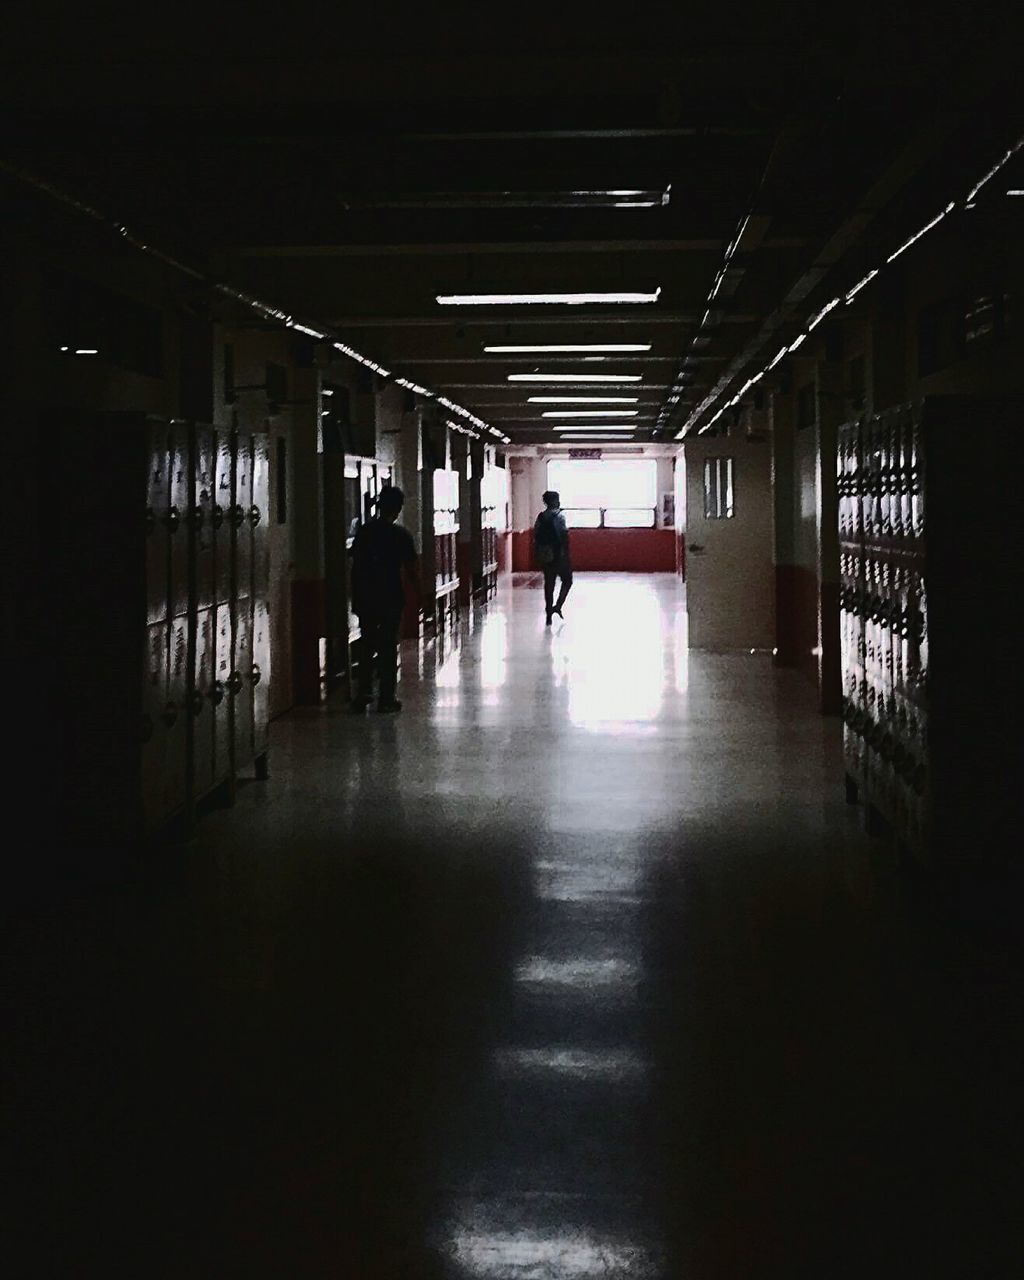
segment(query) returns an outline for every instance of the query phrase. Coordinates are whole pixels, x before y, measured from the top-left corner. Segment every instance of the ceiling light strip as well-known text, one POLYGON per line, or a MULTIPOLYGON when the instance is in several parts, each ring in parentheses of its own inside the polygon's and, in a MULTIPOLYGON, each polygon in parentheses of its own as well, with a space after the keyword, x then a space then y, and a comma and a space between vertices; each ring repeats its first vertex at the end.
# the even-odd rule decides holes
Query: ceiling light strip
POLYGON ((653 345, 649 343, 631 343, 607 344, 595 343, 593 344, 534 344, 486 345, 482 348, 485 353, 502 354, 560 354, 583 353, 604 353, 615 354, 650 351, 653 345))
POLYGON ((510 382, 559 383, 635 383, 642 381, 642 375, 624 374, 586 374, 564 373, 547 374, 541 373, 508 374, 506 380, 510 382))
POLYGON ((623 304, 648 304, 656 302, 660 296, 661 290, 660 285, 652 292, 572 292, 485 294, 460 294, 436 295, 436 303, 444 306, 558 305, 623 304))
MULTIPOLYGON (((106 216, 99 210, 29 172, 0 160, 0 168, 23 183, 82 215, 107 226, 126 243, 184 275, 201 282, 212 290, 245 306, 265 319, 282 324, 317 340, 328 342, 342 354, 386 378, 394 376, 381 365, 343 342, 332 340, 330 333, 297 321, 287 312, 230 285, 216 280, 169 255, 131 232, 127 226, 106 216)), ((503 443, 511 443, 510 438, 496 428, 484 423, 461 406, 452 404, 454 411, 471 419, 503 443)), ((395 382, 428 398, 435 398, 435 393, 408 380, 395 378, 395 382)))
MULTIPOLYGON (((741 391, 720 407, 710 419, 697 430, 698 435, 707 432, 722 415, 726 408, 735 407, 747 390, 778 364, 786 355, 797 351, 821 321, 842 302, 848 304, 881 273, 882 267, 872 269, 844 295, 833 298, 807 322, 804 329, 788 346, 784 346, 762 370, 747 382, 741 391)), ((956 200, 949 202, 945 207, 885 259, 885 265, 891 265, 908 249, 921 240, 959 206, 956 200)), ((971 208, 981 190, 1024 146, 1023 134, 971 190, 962 203, 962 207, 971 208)), ((685 438, 685 428, 676 434, 676 439, 685 438)))

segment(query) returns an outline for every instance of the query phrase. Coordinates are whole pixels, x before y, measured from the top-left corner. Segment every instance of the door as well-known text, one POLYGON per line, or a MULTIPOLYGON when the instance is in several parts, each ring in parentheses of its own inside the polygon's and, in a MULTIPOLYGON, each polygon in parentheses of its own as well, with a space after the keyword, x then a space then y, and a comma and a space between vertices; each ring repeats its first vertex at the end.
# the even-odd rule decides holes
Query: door
POLYGON ((232 671, 232 628, 231 607, 227 604, 219 604, 215 611, 215 651, 214 682, 210 698, 214 711, 214 736, 215 784, 223 781, 231 773, 231 749, 228 690, 232 671))
POLYGON ((251 678, 253 705, 253 749, 257 755, 266 749, 269 714, 270 678, 272 656, 270 618, 266 598, 257 598, 254 604, 251 678))
POLYGON ((170 548, 170 617, 186 614, 189 606, 189 546, 190 536, 188 515, 192 496, 190 457, 190 429, 187 423, 177 419, 170 424, 170 502, 168 521, 170 548))
POLYGON ((252 590, 253 546, 252 527, 253 491, 252 487, 253 461, 253 436, 246 434, 237 434, 235 448, 235 480, 233 496, 232 519, 234 542, 235 576, 235 594, 239 597, 250 597, 252 590))
POLYGON ((770 452, 768 443, 737 437, 686 440, 683 449, 686 474, 686 568, 689 646, 716 651, 770 649, 775 643, 775 599, 770 452))
POLYGON ((168 700, 167 676, 168 670, 168 630, 166 622, 152 624, 147 628, 144 658, 140 763, 141 803, 144 825, 152 828, 166 815, 163 806, 163 776, 165 760, 166 727, 164 719, 168 700))
POLYGON ((170 502, 170 491, 168 441, 166 424, 152 423, 149 428, 150 433, 148 453, 149 459, 147 487, 146 538, 146 573, 147 623, 152 624, 167 619, 169 606, 169 539, 168 514, 170 502))
POLYGON ((200 427, 195 430, 195 463, 193 479, 193 495, 192 516, 195 562, 196 608, 207 611, 215 603, 214 510, 216 455, 215 434, 212 429, 200 427))
POLYGON ((169 648, 168 685, 165 713, 166 736, 163 775, 163 812, 169 815, 181 807, 186 797, 188 668, 188 637, 189 619, 187 614, 174 618, 170 625, 169 648))
POLYGON ((217 430, 215 442, 215 485, 213 514, 215 577, 215 598, 218 605, 229 602, 232 590, 231 523, 233 469, 231 437, 230 432, 217 430))
POLYGON ((229 689, 232 712, 234 751, 234 763, 236 768, 250 760, 253 755, 253 682, 252 615, 250 598, 238 600, 234 627, 233 658, 229 689))
POLYGON ((216 611, 213 607, 197 611, 191 694, 189 707, 192 743, 192 792, 197 797, 204 795, 215 782, 214 761, 215 740, 214 723, 215 719, 214 692, 216 654, 216 611))

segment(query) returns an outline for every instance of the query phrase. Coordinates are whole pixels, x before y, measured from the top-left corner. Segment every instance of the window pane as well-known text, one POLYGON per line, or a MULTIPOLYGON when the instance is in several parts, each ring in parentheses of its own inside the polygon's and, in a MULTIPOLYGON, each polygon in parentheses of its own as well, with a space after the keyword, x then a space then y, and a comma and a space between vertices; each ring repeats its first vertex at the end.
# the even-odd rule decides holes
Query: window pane
POLYGON ((655 512, 653 508, 610 508, 605 511, 605 527, 612 528, 649 528, 655 525, 655 512))
POLYGON ((654 508, 657 504, 657 462, 653 459, 603 460, 555 459, 548 462, 546 487, 559 492, 563 508, 654 508))
POLYGON ((733 463, 732 457, 711 457, 704 460, 704 502, 706 519, 717 519, 734 518, 733 463))
POLYGON ((596 528, 601 526, 601 514, 600 509, 589 508, 583 509, 579 508, 571 509, 562 508, 562 513, 566 521, 566 525, 571 528, 596 528))

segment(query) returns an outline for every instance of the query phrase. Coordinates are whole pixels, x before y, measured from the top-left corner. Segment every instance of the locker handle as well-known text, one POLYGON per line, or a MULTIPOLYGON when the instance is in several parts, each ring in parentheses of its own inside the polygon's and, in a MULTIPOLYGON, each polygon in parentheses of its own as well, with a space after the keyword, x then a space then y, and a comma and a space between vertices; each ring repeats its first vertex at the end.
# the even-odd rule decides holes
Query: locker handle
POLYGON ((231 514, 232 522, 236 528, 240 528, 245 519, 245 512, 241 504, 235 504, 232 508, 231 514))
POLYGON ((209 696, 211 703, 215 706, 219 705, 223 700, 225 695, 225 687, 223 683, 219 681, 215 681, 212 686, 208 696, 209 696))
POLYGON ((180 521, 180 513, 177 507, 172 505, 166 514, 164 522, 169 529, 174 530, 177 528, 180 521))
POLYGON ((198 529, 202 527, 204 523, 204 510, 202 506, 197 506, 192 509, 191 516, 193 526, 198 529))
POLYGON ((255 504, 250 507, 249 515, 253 525, 260 524, 261 516, 260 508, 255 504))
POLYGON ((231 674, 227 682, 227 686, 228 690, 232 695, 236 695, 241 690, 243 683, 242 675, 238 672, 234 670, 231 674))
POLYGON ((224 518, 224 509, 216 503, 213 508, 213 525, 215 529, 218 529, 222 526, 224 518))
POLYGON ((252 670, 250 674, 250 681, 254 686, 260 682, 262 674, 258 664, 253 664, 252 670))
POLYGON ((194 716, 198 716, 202 711, 204 703, 202 692, 197 689, 192 691, 189 701, 191 711, 194 716))
POLYGON ((178 710, 175 702, 168 702, 165 707, 163 712, 161 718, 165 726, 169 728, 176 723, 178 715, 178 710))

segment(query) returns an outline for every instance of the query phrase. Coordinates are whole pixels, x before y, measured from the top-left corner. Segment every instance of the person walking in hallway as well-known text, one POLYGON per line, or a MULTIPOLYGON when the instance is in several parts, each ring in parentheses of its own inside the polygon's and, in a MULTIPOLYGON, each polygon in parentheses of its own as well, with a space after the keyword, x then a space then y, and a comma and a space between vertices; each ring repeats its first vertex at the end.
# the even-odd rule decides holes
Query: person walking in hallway
POLYGON ((572 573, 569 550, 569 540, 566 522, 560 508, 560 494, 554 491, 547 491, 542 496, 546 508, 537 517, 534 530, 535 563, 543 569, 546 616, 546 625, 550 626, 554 613, 563 618, 562 609, 572 584, 572 573), (554 596, 555 579, 561 581, 556 603, 554 596))
POLYGON ((377 504, 377 514, 357 531, 352 548, 352 605, 361 625, 358 651, 358 691, 353 703, 353 711, 364 712, 372 701, 374 669, 376 665, 379 683, 377 710, 383 714, 401 711, 401 704, 395 697, 397 678, 397 649, 407 585, 414 595, 417 589, 415 544, 408 531, 396 523, 405 501, 401 488, 389 486, 382 489, 377 504))

